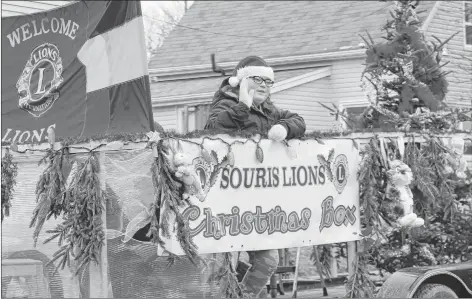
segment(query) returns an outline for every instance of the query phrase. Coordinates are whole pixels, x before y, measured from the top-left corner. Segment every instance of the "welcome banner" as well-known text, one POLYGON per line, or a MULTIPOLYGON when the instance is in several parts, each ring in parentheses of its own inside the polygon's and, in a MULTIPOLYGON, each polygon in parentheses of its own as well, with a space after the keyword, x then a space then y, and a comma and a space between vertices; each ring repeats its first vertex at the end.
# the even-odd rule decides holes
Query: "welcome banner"
POLYGON ((45 141, 49 127, 55 128, 56 136, 64 137, 73 136, 89 136, 97 134, 147 132, 153 129, 153 121, 144 37, 144 33, 140 1, 78 1, 55 10, 28 15, 2 18, 2 142, 28 143, 45 141))
MULTIPOLYGON (((359 186, 356 173, 359 160, 359 153, 350 140, 327 140, 320 144, 314 140, 289 140, 290 147, 278 142, 263 140, 258 144, 264 161, 258 160, 255 153, 258 145, 254 142, 244 142, 234 143, 228 151, 228 145, 217 140, 205 140, 204 149, 211 154, 211 160, 202 156, 201 147, 184 141, 180 143, 181 151, 190 159, 202 189, 190 197, 191 205, 182 209, 183 216, 189 223, 193 240, 197 246, 199 253, 208 253, 298 247, 352 241, 360 239, 359 198, 359 186)), ((167 250, 178 255, 184 254, 174 234, 169 237, 159 236, 165 241, 167 250)), ((235 141, 225 138, 226 143, 235 141)))

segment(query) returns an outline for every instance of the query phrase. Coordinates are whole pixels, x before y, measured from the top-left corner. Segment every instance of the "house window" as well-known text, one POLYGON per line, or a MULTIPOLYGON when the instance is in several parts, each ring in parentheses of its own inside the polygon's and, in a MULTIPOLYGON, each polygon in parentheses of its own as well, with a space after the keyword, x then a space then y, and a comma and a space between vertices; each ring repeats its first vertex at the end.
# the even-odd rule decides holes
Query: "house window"
POLYGON ((467 0, 465 1, 464 2, 464 23, 465 43, 466 47, 471 48, 472 48, 472 2, 471 0, 467 0))
MULTIPOLYGON (((345 114, 352 120, 353 120, 364 112, 364 110, 368 107, 368 103, 364 101, 348 101, 344 102, 342 100, 337 108, 341 111, 345 110, 345 114)), ((344 129, 348 129, 349 127, 348 123, 343 119, 342 118, 338 120, 342 123, 341 124, 344 129)))

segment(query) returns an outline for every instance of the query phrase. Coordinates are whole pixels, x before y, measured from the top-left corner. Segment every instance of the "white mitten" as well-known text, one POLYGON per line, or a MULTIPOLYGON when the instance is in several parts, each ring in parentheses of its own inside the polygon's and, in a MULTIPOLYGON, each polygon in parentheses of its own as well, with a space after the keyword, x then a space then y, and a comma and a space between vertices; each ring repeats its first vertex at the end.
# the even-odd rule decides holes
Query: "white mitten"
POLYGON ((424 225, 424 219, 420 218, 417 218, 413 224, 412 223, 412 227, 420 227, 424 225))
POLYGON ((417 218, 417 216, 415 213, 411 213, 411 214, 406 215, 400 218, 398 221, 401 226, 406 227, 412 226, 415 222, 417 218))
POLYGON ((241 81, 240 85, 239 94, 239 101, 242 102, 249 108, 252 106, 254 93, 256 91, 252 90, 248 91, 248 85, 247 78, 243 78, 241 81))
POLYGON ((278 124, 276 124, 269 130, 268 134, 268 138, 275 141, 284 141, 287 136, 287 130, 282 125, 278 124))

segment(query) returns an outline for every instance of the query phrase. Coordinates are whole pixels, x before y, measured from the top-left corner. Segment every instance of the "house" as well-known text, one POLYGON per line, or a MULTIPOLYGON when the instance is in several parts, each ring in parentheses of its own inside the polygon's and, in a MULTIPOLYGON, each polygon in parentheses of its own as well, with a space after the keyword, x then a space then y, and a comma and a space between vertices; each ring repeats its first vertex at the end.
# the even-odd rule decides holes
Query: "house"
MULTIPOLYGON (((298 113, 305 118, 308 131, 330 129, 336 124, 332 115, 319 105, 318 101, 328 105, 335 104, 352 112, 361 111, 368 103, 360 84, 365 54, 359 34, 366 36, 366 30, 379 42, 381 38, 381 27, 386 23, 393 1, 196 1, 151 60, 149 66, 154 117, 165 129, 173 129, 184 132, 204 127, 213 95, 225 77, 212 71, 211 54, 215 54, 216 65, 224 70, 226 78, 240 59, 250 55, 262 56, 275 69, 276 77, 272 98, 278 106, 298 113)), ((472 19, 465 9, 471 5, 472 1, 420 1, 417 11, 427 38, 432 41, 434 36, 444 40, 454 33, 460 31, 447 45, 443 60, 451 61, 444 70, 454 72, 448 76, 449 90, 446 100, 450 105, 460 107, 471 107, 472 91, 472 19)))
POLYGON ((6 17, 20 15, 30 14, 48 10, 54 9, 71 3, 73 1, 2 1, 2 5, 1 11, 2 17, 6 17))

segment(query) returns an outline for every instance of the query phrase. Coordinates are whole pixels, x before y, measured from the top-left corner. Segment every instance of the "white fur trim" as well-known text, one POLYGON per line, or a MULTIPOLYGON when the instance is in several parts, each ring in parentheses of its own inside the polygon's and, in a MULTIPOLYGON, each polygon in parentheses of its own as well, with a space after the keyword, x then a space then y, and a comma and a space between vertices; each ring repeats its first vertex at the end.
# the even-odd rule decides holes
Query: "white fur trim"
POLYGON ((229 80, 229 84, 233 87, 237 87, 239 85, 240 81, 238 78, 239 77, 230 77, 229 80))
POLYGON ((272 68, 263 66, 247 66, 242 68, 237 71, 237 76, 240 82, 242 78, 252 76, 257 76, 266 77, 274 81, 275 75, 274 77, 274 72, 272 68))

